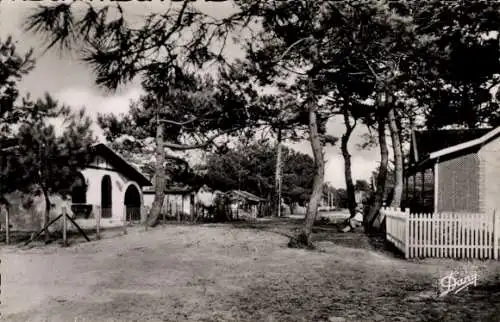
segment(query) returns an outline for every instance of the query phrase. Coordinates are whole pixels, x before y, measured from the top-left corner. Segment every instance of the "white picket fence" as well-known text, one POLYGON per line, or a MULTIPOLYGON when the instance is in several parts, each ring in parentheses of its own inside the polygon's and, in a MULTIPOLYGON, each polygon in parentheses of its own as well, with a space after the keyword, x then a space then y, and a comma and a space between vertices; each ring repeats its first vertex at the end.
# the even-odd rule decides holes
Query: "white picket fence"
POLYGON ((406 258, 441 257, 486 259, 490 258, 499 259, 499 220, 495 212, 487 213, 436 213, 411 214, 408 210, 404 211, 394 208, 382 208, 382 214, 386 219, 386 239, 402 252, 404 253, 406 258))

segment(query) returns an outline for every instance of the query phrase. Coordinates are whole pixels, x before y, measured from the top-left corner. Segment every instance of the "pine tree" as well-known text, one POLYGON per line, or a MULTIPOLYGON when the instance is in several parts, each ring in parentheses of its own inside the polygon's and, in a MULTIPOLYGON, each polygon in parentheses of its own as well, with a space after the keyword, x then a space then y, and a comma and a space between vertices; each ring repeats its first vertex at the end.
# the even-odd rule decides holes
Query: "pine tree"
MULTIPOLYGON (((82 109, 79 113, 72 113, 69 107, 60 104, 47 93, 44 98, 34 101, 24 98, 19 109, 24 111, 26 117, 16 124, 20 127, 13 136, 16 145, 2 153, 2 165, 0 175, 2 194, 14 191, 19 191, 43 195, 45 202, 44 224, 48 223, 51 206, 50 195, 59 194, 64 197, 68 195, 75 180, 77 172, 90 162, 92 144, 96 141, 90 128, 91 122, 82 109), (63 120, 62 129, 62 133, 56 133, 56 128, 50 121, 56 119, 63 120)), ((47 240, 49 235, 45 234, 47 240)))

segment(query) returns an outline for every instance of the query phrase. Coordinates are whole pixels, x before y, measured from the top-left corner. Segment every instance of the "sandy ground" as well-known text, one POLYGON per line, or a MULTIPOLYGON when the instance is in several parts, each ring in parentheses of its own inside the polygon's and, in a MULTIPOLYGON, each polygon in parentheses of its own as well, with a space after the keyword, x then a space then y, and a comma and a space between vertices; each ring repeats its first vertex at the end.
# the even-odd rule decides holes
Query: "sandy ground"
POLYGON ((469 262, 449 260, 406 261, 377 246, 362 234, 342 234, 329 227, 317 227, 315 237, 319 250, 313 251, 286 248, 288 239, 285 235, 293 231, 297 223, 283 220, 262 224, 183 226, 169 225, 146 231, 142 228, 129 229, 127 236, 116 232, 102 240, 76 244, 64 249, 57 244, 29 249, 17 246, 3 247, 1 255, 1 311, 3 320, 10 321, 500 321, 500 266, 498 262, 469 262), (478 285, 454 295, 436 299, 436 280, 446 272, 463 267, 472 268, 478 272, 478 285))

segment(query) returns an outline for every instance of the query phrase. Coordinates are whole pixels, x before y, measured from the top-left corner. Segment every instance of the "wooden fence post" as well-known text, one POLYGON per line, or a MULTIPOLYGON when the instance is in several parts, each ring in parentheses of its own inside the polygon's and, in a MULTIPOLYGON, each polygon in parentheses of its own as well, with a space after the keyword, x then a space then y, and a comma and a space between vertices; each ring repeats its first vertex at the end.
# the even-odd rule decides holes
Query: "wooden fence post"
POLYGON ((140 217, 143 218, 143 222, 145 230, 146 231, 148 231, 148 218, 151 211, 151 207, 146 208, 145 206, 144 209, 143 216, 140 217))
POLYGON ((166 212, 172 211, 171 210, 171 204, 170 206, 169 202, 167 198, 167 205, 166 210, 162 211, 162 225, 163 229, 165 227, 166 217, 166 212))
POLYGON ((493 259, 498 259, 498 241, 499 237, 498 226, 498 220, 496 214, 496 210, 494 210, 493 213, 493 259))
POLYGON ((181 194, 181 217, 183 221, 185 221, 184 214, 184 195, 181 194))
MULTIPOLYGON (((385 230, 386 232, 386 240, 388 240, 391 230, 391 223, 393 223, 389 220, 386 220, 385 230)), ((390 215, 391 214, 386 214, 386 218, 388 218, 390 215)), ((383 206, 380 211, 384 211, 384 210, 383 206)))
POLYGON ((179 202, 178 198, 176 198, 175 203, 177 222, 179 225, 181 222, 181 211, 179 209, 179 202))
POLYGON ((127 208, 125 205, 123 213, 123 234, 127 234, 127 208))
POLYGON ((62 207, 63 217, 62 215, 63 223, 63 245, 64 247, 68 246, 67 239, 67 211, 66 207, 62 207))
POLYGON ((10 223, 9 212, 7 208, 7 206, 3 206, 2 209, 4 211, 5 215, 5 223, 6 229, 5 227, 6 240, 6 244, 9 245, 10 243, 10 223))
POLYGON ((101 210, 99 206, 96 206, 96 215, 95 213, 96 221, 96 239, 99 240, 100 240, 100 224, 101 214, 101 210))
POLYGON ((408 259, 409 257, 409 250, 410 230, 410 212, 409 208, 406 208, 405 211, 405 246, 404 244, 405 249, 404 254, 405 252, 405 258, 408 259))

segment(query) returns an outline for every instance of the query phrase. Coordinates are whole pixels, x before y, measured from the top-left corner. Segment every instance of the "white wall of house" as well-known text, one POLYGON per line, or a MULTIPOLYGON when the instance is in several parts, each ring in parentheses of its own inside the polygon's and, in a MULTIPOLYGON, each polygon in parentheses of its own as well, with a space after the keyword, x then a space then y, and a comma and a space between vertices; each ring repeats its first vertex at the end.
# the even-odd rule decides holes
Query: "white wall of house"
POLYGON ((92 163, 92 167, 85 168, 81 172, 85 179, 87 185, 86 204, 93 204, 93 213, 89 219, 78 218, 76 221, 82 228, 92 228, 96 227, 96 212, 101 208, 101 190, 102 182, 105 176, 109 176, 111 180, 111 218, 101 218, 100 222, 100 226, 104 228, 111 227, 117 227, 123 225, 126 212, 125 199, 125 193, 129 187, 136 188, 140 197, 142 220, 144 220, 144 199, 142 189, 136 182, 129 179, 123 174, 114 170, 112 166, 102 159, 98 159, 92 163))
POLYGON ((486 212, 491 212, 495 211, 497 215, 500 215, 500 137, 497 137, 486 144, 480 149, 478 154, 481 162, 481 172, 480 176, 481 182, 481 195, 483 208, 482 210, 486 212))
MULTIPOLYGON (((103 158, 98 156, 88 167, 80 171, 87 186, 85 194, 85 204, 93 206, 92 212, 87 219, 79 217, 75 217, 75 221, 81 228, 88 229, 96 229, 96 216, 102 204, 101 195, 103 177, 109 176, 111 184, 111 214, 110 218, 101 218, 100 222, 100 226, 104 228, 119 227, 123 225, 126 212, 125 197, 127 189, 135 189, 138 196, 137 201, 138 207, 134 207, 129 213, 137 214, 140 212, 141 220, 145 220, 144 197, 141 187, 134 181, 129 178, 126 173, 122 173, 103 158)), ((43 220, 45 208, 45 201, 42 195, 27 195, 20 192, 15 192, 6 196, 11 204, 9 208, 11 231, 39 231, 43 226, 43 220), (31 203, 26 202, 31 199, 31 203)), ((72 198, 66 199, 56 193, 50 197, 52 206, 50 213, 50 220, 57 218, 65 210, 72 217, 74 217, 71 207, 73 204, 72 198)), ((0 211, 0 230, 5 229, 5 211, 0 211)), ((62 229, 62 220, 59 220, 48 229, 51 231, 62 229)), ((67 226, 69 230, 77 230, 71 222, 67 220, 67 226)))
MULTIPOLYGON (((86 204, 94 205, 92 213, 88 219, 82 218, 76 218, 75 221, 82 229, 96 229, 96 216, 101 204, 101 183, 104 176, 109 175, 111 179, 112 193, 112 210, 110 218, 102 218, 99 225, 104 228, 118 227, 122 226, 126 208, 124 203, 125 199, 125 192, 130 186, 134 186, 138 191, 141 201, 141 205, 143 205, 143 197, 141 189, 136 182, 128 179, 123 175, 115 171, 89 168, 81 170, 81 172, 88 186, 86 196, 86 204)), ((42 196, 31 196, 34 202, 33 206, 28 209, 24 209, 21 204, 21 196, 8 197, 9 200, 12 204, 10 211, 10 222, 12 231, 37 231, 43 227, 43 218, 45 206, 45 202, 42 196)), ((67 200, 63 200, 61 196, 57 194, 52 194, 50 199, 53 206, 50 212, 50 220, 54 219, 59 215, 63 213, 63 206, 69 216, 74 217, 71 208, 72 203, 71 199, 67 200)), ((50 231, 60 231, 62 228, 62 220, 60 219, 49 228, 50 231)), ((4 212, 0 212, 0 230, 5 229, 4 225, 5 221, 4 212)), ((76 228, 68 219, 67 224, 68 230, 76 230, 76 228)), ((142 218, 144 218, 144 207, 142 206, 142 218)))

